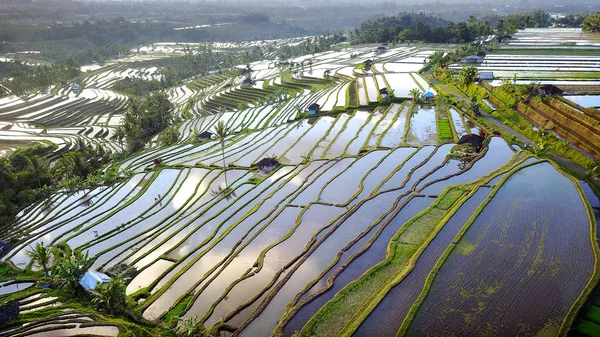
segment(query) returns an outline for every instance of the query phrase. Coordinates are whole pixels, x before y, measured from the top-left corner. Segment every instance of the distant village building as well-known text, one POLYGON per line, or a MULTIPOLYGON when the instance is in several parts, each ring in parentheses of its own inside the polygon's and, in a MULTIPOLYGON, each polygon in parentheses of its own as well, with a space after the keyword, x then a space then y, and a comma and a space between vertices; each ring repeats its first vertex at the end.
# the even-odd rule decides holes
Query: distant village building
POLYGON ((93 290, 100 286, 107 284, 112 279, 107 275, 97 271, 87 271, 81 279, 80 279, 79 283, 84 289, 89 290, 93 290))
POLYGON ((308 108, 308 114, 311 115, 315 115, 319 113, 320 109, 320 105, 316 103, 312 103, 308 108))
POLYGON ((485 71, 487 72, 479 72, 479 81, 486 81, 490 82, 494 80, 494 76, 493 72, 489 72, 485 71))
POLYGON ((377 47, 376 52, 382 53, 388 50, 387 47, 386 47, 382 45, 382 46, 377 47))
POLYGON ((383 88, 379 90, 380 96, 381 94, 382 99, 387 99, 389 96, 387 88, 383 88))
POLYGON ((252 167, 257 167, 258 169, 264 173, 268 173, 275 169, 279 163, 277 159, 271 158, 263 158, 258 162, 254 164, 252 164, 252 167))
POLYGON ((72 89, 73 92, 77 94, 79 92, 80 88, 80 84, 73 84, 72 89))
POLYGON ((197 136, 197 140, 200 142, 207 140, 211 140, 213 135, 214 134, 208 131, 204 131, 197 136))

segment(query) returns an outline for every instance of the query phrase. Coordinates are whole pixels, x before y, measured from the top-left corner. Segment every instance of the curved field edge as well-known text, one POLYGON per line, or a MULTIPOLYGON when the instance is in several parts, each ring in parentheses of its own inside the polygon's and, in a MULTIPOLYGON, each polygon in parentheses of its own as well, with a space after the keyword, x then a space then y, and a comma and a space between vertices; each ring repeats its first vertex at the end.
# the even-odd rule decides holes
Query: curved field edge
POLYGON ((590 240, 594 254, 594 271, 588 283, 578 298, 576 299, 562 323, 559 331, 558 336, 567 336, 571 325, 575 319, 579 311, 587 300, 600 278, 598 271, 600 254, 598 244, 594 239, 597 232, 597 225, 590 205, 582 189, 577 180, 570 176, 552 161, 543 159, 522 165, 514 165, 511 169, 494 187, 487 198, 481 203, 469 219, 455 237, 452 242, 441 256, 426 279, 424 288, 417 299, 413 304, 397 332, 396 337, 401 337, 406 335, 419 309, 425 300, 434 281, 437 276, 438 271, 442 268, 448 257, 452 252, 458 243, 483 210, 510 177, 517 172, 521 170, 544 162, 548 162, 559 172, 571 180, 574 184, 578 192, 587 211, 590 227, 590 240))
POLYGON ((445 224, 464 203, 474 194, 478 187, 485 184, 495 177, 510 170, 519 165, 529 157, 516 154, 511 161, 497 170, 470 183, 454 186, 448 186, 430 206, 404 224, 388 245, 386 259, 367 270, 359 279, 350 283, 340 291, 315 314, 307 323, 301 331, 301 335, 319 335, 318 331, 326 331, 339 330, 334 336, 350 336, 374 309, 394 285, 398 284, 411 271, 422 252, 445 224), (350 321, 343 325, 342 329, 330 326, 320 328, 318 327, 329 319, 335 320, 347 309, 347 305, 337 305, 338 303, 348 300, 348 296, 368 282, 373 277, 395 259, 396 254, 392 252, 394 243, 399 239, 408 231, 411 224, 418 222, 420 218, 426 216, 437 208, 441 208, 444 213, 436 217, 437 223, 432 225, 423 242, 405 261, 400 261, 402 266, 399 273, 391 279, 393 281, 379 288, 376 294, 371 294, 372 300, 367 302, 354 314, 350 317, 350 321), (457 189, 464 191, 458 196, 450 199, 450 205, 439 206, 447 201, 449 193, 457 189))

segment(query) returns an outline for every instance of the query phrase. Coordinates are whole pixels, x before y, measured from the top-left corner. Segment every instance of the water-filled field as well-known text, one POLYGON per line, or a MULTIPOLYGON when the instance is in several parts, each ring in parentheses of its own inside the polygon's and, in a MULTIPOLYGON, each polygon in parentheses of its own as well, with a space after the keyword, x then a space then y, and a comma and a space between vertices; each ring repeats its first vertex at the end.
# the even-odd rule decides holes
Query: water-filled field
MULTIPOLYGON (((564 334, 596 275, 598 247, 591 189, 551 163, 515 147, 513 137, 485 136, 480 152, 464 154, 456 141, 488 129, 463 104, 446 105, 409 100, 411 89, 438 94, 423 76, 413 73, 422 68, 432 50, 401 46, 378 52, 371 47, 354 47, 292 58, 296 68, 288 69, 269 58, 238 67, 249 71, 249 78, 234 71, 208 74, 166 91, 177 118, 178 141, 162 146, 154 139, 144 150, 111 162, 107 168, 125 175, 121 182, 79 190, 61 190, 19 214, 17 221, 0 234, 16 242, 2 259, 23 270, 33 265, 28 250, 37 244, 54 245, 65 243, 90 254, 92 268, 111 273, 123 265, 135 268, 134 277, 127 282, 126 293, 136 299, 133 309, 147 319, 175 326, 177 319, 197 318, 208 329, 238 336, 320 336, 483 335, 564 334), (198 140, 199 132, 213 132, 219 123, 231 132, 223 139, 198 140), (312 103, 319 103, 321 112, 309 116, 306 111, 312 103), (380 89, 393 90, 393 101, 383 99, 380 89), (256 166, 263 158, 277 161, 275 165, 256 166), (374 60, 370 69, 363 63, 368 59, 374 60)), ((0 99, 0 139, 17 135, 26 141, 54 140, 65 153, 77 138, 87 137, 88 143, 120 149, 120 144, 111 137, 126 107, 125 97, 110 90, 113 82, 132 74, 159 79, 159 68, 117 64, 93 70, 82 93, 61 87, 53 93, 0 99)), ((594 60, 554 57, 542 58, 497 54, 481 66, 496 70, 555 71, 570 63, 574 72, 595 69, 594 60)), ((97 324, 95 316, 62 312, 43 324, 63 334, 116 335, 122 331, 117 326, 97 324)), ((573 96, 567 101, 547 100, 558 131, 577 113, 582 127, 595 131, 591 108, 596 96, 573 96)), ((61 305, 56 298, 34 295, 20 300, 23 311, 61 305)), ((1 283, 0 296, 31 288, 31 281, 1 283)), ((181 53, 185 44, 156 44, 153 55, 181 53)), ((24 324, 9 331, 22 335, 51 336, 24 324)), ((484 102, 490 110, 502 109, 488 92, 484 102)), ((248 43, 217 45, 222 49, 248 47, 248 43)), ((521 42, 545 32, 518 35, 521 42)))

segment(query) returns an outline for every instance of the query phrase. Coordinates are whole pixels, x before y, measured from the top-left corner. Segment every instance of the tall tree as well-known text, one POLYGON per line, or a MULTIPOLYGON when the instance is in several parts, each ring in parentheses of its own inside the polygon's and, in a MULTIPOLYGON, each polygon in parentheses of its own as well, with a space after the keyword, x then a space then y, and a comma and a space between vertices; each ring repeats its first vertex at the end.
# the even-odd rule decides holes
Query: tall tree
POLYGON ((27 250, 26 253, 31 259, 33 264, 43 269, 44 273, 49 277, 49 269, 51 265, 52 261, 51 246, 45 246, 43 242, 39 242, 33 247, 29 246, 31 250, 27 250))
POLYGON ((584 32, 600 32, 600 13, 595 13, 593 14, 589 14, 584 20, 581 26, 584 32))
POLYGON ((41 182, 42 178, 45 176, 48 171, 49 165, 48 161, 44 158, 37 156, 30 156, 26 157, 28 162, 28 168, 31 173, 33 173, 36 178, 38 183, 38 187, 40 188, 42 187, 41 182))
MULTIPOLYGON (((223 121, 219 121, 215 129, 215 133, 221 145, 222 153, 222 161, 224 170, 226 169, 225 156, 224 147, 224 143, 225 139, 229 134, 230 133, 228 128, 223 121)), ((226 171, 224 171, 225 175, 225 179, 226 189, 228 186, 227 175, 226 171)))

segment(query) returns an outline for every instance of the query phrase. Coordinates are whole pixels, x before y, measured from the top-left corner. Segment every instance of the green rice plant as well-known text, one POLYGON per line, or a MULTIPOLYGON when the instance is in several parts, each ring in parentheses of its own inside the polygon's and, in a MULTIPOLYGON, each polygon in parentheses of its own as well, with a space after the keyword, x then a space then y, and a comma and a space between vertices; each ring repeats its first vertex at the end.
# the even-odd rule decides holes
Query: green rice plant
POLYGON ((583 320, 575 327, 576 331, 584 336, 596 337, 600 337, 600 325, 596 324, 596 323, 585 320, 583 320))
POLYGON ((592 305, 585 314, 585 316, 584 317, 589 320, 598 324, 600 324, 600 307, 598 307, 594 305, 592 305))

